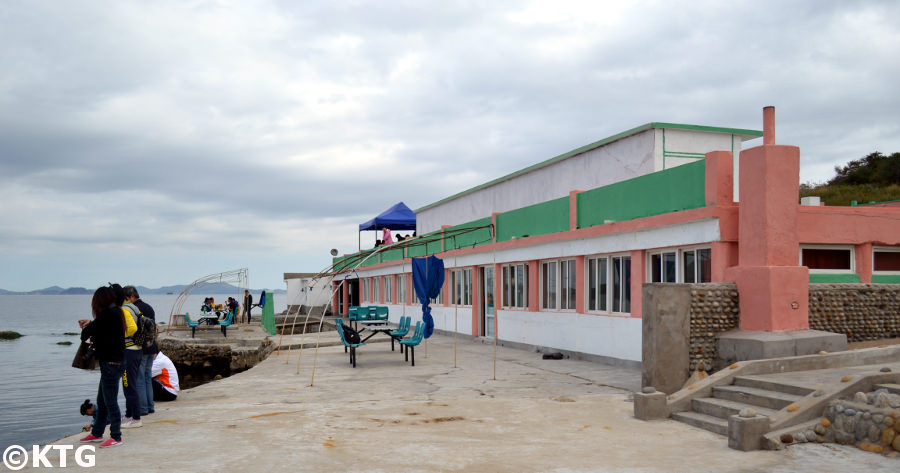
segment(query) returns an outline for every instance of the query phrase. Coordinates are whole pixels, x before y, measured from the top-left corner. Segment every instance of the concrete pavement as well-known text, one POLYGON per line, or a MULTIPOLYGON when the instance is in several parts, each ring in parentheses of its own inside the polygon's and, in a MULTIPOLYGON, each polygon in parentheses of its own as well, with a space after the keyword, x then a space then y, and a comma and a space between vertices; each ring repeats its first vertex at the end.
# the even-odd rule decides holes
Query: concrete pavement
MULTIPOLYGON (((900 461, 841 446, 804 444, 777 451, 739 452, 728 448, 726 438, 670 420, 645 422, 632 418, 631 392, 640 388, 640 371, 577 360, 542 360, 540 353, 498 346, 495 381, 492 344, 477 339, 459 338, 454 368, 454 337, 437 335, 416 350, 416 367, 409 366, 399 352, 391 352, 389 343, 372 343, 360 349, 355 370, 340 345, 303 350, 298 369, 299 350, 273 355, 251 370, 182 392, 174 403, 157 403, 156 413, 144 418, 144 428, 124 430, 124 446, 96 451, 96 471, 211 471, 510 472, 761 472, 898 471, 900 461), (314 385, 310 386, 315 361, 314 385)), ((77 445, 77 435, 56 442, 77 445)), ((322 341, 337 339, 335 332, 325 332, 322 341)))

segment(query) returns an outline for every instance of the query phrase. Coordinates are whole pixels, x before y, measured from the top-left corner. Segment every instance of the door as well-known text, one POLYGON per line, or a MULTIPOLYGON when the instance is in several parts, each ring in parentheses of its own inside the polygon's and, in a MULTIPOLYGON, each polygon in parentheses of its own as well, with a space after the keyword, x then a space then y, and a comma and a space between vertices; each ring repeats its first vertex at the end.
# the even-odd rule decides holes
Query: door
POLYGON ((495 319, 495 315, 494 280, 494 269, 492 266, 482 267, 482 321, 482 335, 486 337, 494 337, 495 319))

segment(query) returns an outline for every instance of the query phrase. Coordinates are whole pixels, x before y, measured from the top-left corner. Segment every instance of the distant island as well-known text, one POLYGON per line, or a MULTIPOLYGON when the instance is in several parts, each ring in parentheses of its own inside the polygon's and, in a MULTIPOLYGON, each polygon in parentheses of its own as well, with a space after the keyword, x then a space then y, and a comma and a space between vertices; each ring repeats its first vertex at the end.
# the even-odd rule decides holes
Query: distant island
MULTIPOLYGON (((95 289, 89 289, 81 287, 74 287, 64 288, 57 286, 53 286, 41 289, 23 292, 17 292, 0 289, 0 295, 92 295, 95 289)), ((218 283, 205 286, 196 293, 209 294, 227 294, 232 295, 240 292, 243 290, 228 283, 218 283)), ((142 286, 137 286, 138 292, 143 295, 150 294, 179 294, 189 285, 174 285, 153 289, 142 286)), ((278 294, 282 294, 287 293, 283 288, 269 291, 278 294)), ((250 289, 251 293, 258 295, 263 289, 250 289)))

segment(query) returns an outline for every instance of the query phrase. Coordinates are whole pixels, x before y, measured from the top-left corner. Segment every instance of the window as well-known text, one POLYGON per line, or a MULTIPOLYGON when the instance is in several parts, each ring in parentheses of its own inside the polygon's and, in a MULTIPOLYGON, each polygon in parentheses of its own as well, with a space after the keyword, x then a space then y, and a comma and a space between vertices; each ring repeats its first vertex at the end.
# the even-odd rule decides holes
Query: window
POLYGON ((570 310, 575 309, 576 287, 575 260, 565 260, 546 262, 541 263, 541 278, 542 308, 552 310, 557 309, 570 310))
POLYGON ((466 269, 457 269, 451 271, 451 299, 455 305, 471 305, 472 303, 471 297, 472 293, 472 268, 466 269))
POLYGON ((682 251, 682 281, 686 283, 706 283, 711 282, 711 250, 708 248, 704 249, 691 249, 682 251))
POLYGON ((650 282, 656 282, 673 283, 677 282, 677 271, 676 267, 677 261, 677 251, 670 251, 668 252, 650 254, 650 266, 649 270, 650 278, 650 282))
POLYGON ((393 302, 393 275, 383 276, 384 286, 384 300, 387 304, 393 302))
POLYGON ((608 263, 609 259, 605 257, 588 259, 588 311, 608 311, 608 298, 609 294, 608 287, 608 263))
POLYGON ((631 258, 628 256, 617 256, 611 258, 611 279, 613 284, 612 291, 612 312, 626 313, 630 313, 631 279, 631 258))
POLYGON ((373 296, 372 301, 376 302, 380 302, 381 286, 381 277, 373 277, 372 280, 373 292, 373 296))
POLYGON ((407 274, 399 274, 398 277, 398 288, 397 286, 398 294, 398 302, 402 304, 409 304, 407 292, 407 274))
POLYGON ((502 267, 502 307, 507 308, 527 308, 528 289, 527 286, 527 264, 521 263, 519 264, 507 265, 502 267))
POLYGON ((367 278, 360 278, 360 279, 362 283, 362 300, 365 301, 371 300, 371 296, 370 292, 369 281, 367 278))
POLYGON ((879 248, 877 247, 873 249, 873 272, 886 272, 895 273, 900 272, 900 247, 887 248, 889 247, 879 248))
POLYGON ((842 272, 850 272, 854 271, 854 266, 853 249, 850 247, 824 247, 802 246, 800 250, 800 265, 808 267, 811 272, 827 273, 842 272))

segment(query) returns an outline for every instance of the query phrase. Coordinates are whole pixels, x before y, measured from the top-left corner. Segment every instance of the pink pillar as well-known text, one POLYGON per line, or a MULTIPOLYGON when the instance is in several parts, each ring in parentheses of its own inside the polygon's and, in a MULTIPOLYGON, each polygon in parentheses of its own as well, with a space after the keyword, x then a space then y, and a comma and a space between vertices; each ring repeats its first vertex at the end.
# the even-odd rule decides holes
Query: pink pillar
POLYGON ((577 195, 584 191, 578 190, 572 190, 569 194, 569 209, 570 213, 569 224, 569 230, 574 230, 578 228, 577 225, 578 218, 577 209, 577 195))
POLYGON ((871 242, 867 242, 855 246, 856 271, 860 278, 860 283, 871 283, 873 274, 873 246, 871 242))
POLYGON ((721 205, 733 205, 733 160, 731 152, 723 151, 714 151, 706 154, 705 161, 705 184, 706 206, 721 205))
POLYGON ((730 268, 738 265, 738 248, 737 244, 733 242, 724 241, 722 242, 715 242, 711 243, 711 282, 719 282, 726 281, 726 271, 730 268))
MULTIPOLYGON (((342 287, 341 287, 343 307, 343 311, 342 314, 349 314, 349 284, 347 280, 341 282, 342 287)), ((334 312, 337 313, 337 311, 334 312)))
POLYGON ((336 292, 332 294, 332 299, 331 303, 332 307, 332 313, 337 314, 339 313, 338 308, 339 307, 338 302, 338 293, 336 292))
POLYGON ((776 331, 808 329, 808 268, 798 266, 799 248, 797 228, 800 153, 797 147, 774 144, 774 109, 767 106, 764 110, 764 145, 741 151, 740 158, 739 266, 726 270, 726 279, 736 281, 740 293, 741 329, 755 331, 776 331))
POLYGON ((631 317, 642 318, 642 286, 646 279, 645 250, 634 250, 630 252, 631 262, 631 279, 630 283, 631 291, 631 317))
POLYGON ((540 261, 536 260, 528 261, 528 310, 534 312, 540 311, 540 292, 541 288, 540 283, 540 261))

